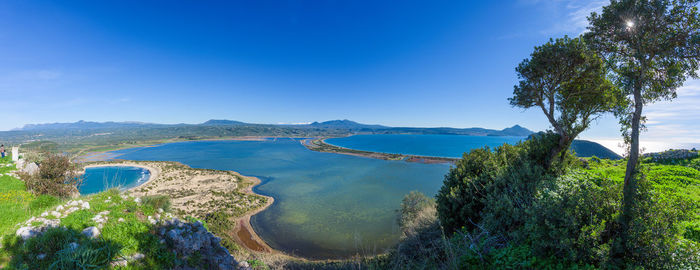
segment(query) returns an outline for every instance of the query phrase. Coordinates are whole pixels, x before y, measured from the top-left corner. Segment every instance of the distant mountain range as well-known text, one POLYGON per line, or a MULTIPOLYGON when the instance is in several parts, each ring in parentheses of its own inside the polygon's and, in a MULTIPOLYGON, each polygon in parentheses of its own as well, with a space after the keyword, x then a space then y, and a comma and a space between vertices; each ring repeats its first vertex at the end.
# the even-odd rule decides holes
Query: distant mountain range
MULTIPOLYGON (((22 143, 44 141, 59 143, 69 150, 84 144, 97 145, 115 145, 128 142, 150 141, 168 139, 180 139, 191 140, 245 136, 311 137, 324 137, 345 136, 355 134, 433 134, 487 136, 514 136, 527 137, 535 132, 518 125, 499 130, 480 128, 461 128, 439 127, 434 128, 420 127, 393 127, 358 123, 350 120, 335 120, 296 125, 290 124, 257 124, 231 120, 219 119, 213 119, 199 124, 162 124, 138 122, 99 122, 81 121, 69 123, 28 124, 21 128, 10 131, 0 132, 0 141, 7 143, 22 143)), ((602 158, 617 159, 621 157, 603 146, 594 142, 577 140, 571 146, 578 156, 586 157, 595 155, 602 158)))
POLYGON ((352 132, 366 132, 386 134, 406 133, 415 134, 444 134, 463 135, 486 136, 527 136, 533 133, 533 132, 518 125, 500 130, 496 130, 480 128, 451 128, 445 127, 431 128, 409 127, 391 127, 380 125, 361 124, 350 120, 334 120, 322 122, 314 122, 310 124, 294 125, 282 125, 256 124, 230 120, 220 120, 212 119, 200 124, 159 124, 139 122, 99 122, 81 121, 69 123, 29 124, 13 131, 39 131, 65 129, 78 130, 112 129, 129 128, 167 127, 178 126, 182 127, 191 126, 270 126, 292 128, 308 128, 323 129, 346 130, 352 132))
POLYGON ((117 128, 132 127, 155 126, 159 124, 144 123, 142 122, 93 122, 80 120, 80 121, 72 123, 57 123, 35 124, 28 124, 21 128, 13 129, 13 131, 39 131, 44 130, 67 129, 96 129, 117 128))

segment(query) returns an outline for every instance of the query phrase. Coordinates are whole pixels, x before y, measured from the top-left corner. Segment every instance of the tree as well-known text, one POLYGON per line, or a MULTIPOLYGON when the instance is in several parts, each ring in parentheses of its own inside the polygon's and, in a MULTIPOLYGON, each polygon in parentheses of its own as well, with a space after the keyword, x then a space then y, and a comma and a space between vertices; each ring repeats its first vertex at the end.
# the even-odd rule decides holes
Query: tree
POLYGON ((535 47, 530 59, 523 60, 516 69, 520 82, 514 88, 513 97, 509 98, 510 104, 516 107, 526 108, 539 107, 543 112, 556 132, 560 137, 558 147, 552 148, 549 164, 559 155, 562 160, 566 151, 577 136, 589 127, 591 122, 604 113, 614 111, 617 99, 617 90, 606 77, 605 64, 599 56, 588 48, 583 39, 579 38, 572 39, 565 37, 550 41, 542 46, 535 47))
POLYGON ((698 0, 612 0, 610 4, 602 9, 601 14, 593 13, 589 18, 589 32, 584 36, 595 50, 601 53, 611 69, 616 82, 628 98, 628 104, 616 113, 622 125, 623 135, 630 146, 623 190, 623 207, 620 219, 622 234, 622 250, 628 250, 626 246, 630 223, 633 218, 633 210, 636 204, 635 197, 638 191, 637 170, 639 159, 639 135, 644 119, 642 112, 644 104, 652 103, 662 99, 672 99, 676 97, 676 90, 689 77, 697 78, 698 63, 700 56, 700 21, 697 8, 698 0))

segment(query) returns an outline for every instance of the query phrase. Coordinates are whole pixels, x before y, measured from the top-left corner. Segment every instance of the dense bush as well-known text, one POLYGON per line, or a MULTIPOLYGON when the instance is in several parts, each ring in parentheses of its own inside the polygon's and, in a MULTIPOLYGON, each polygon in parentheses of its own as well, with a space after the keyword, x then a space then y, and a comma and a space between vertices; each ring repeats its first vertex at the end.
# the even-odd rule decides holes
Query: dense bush
POLYGON ((551 176, 555 176, 562 173, 573 161, 572 155, 565 153, 561 161, 557 160, 550 167, 551 149, 558 144, 558 135, 550 132, 533 135, 530 139, 514 145, 505 144, 496 148, 492 151, 487 147, 476 149, 464 154, 462 159, 458 161, 446 176, 442 187, 437 195, 437 208, 440 220, 447 233, 452 233, 463 227, 474 229, 486 216, 493 219, 512 218, 511 221, 492 220, 496 223, 504 222, 508 226, 505 230, 522 225, 524 218, 518 211, 530 205, 536 188, 544 181, 553 181, 551 176), (485 207, 491 209, 484 214, 485 207), (511 215, 515 216, 503 216, 499 217, 494 215, 511 215))
POLYGON ((621 208, 624 167, 620 162, 594 158, 584 164, 566 153, 564 160, 547 167, 549 149, 557 135, 544 133, 513 146, 503 145, 491 151, 487 148, 475 150, 465 155, 446 176, 443 186, 437 196, 437 208, 439 219, 452 242, 442 256, 446 258, 457 258, 457 265, 472 267, 511 267, 509 260, 522 262, 518 268, 542 268, 544 264, 531 264, 531 260, 552 260, 548 267, 591 265, 598 267, 641 267, 653 269, 676 268, 680 265, 697 265, 698 259, 697 230, 700 218, 700 172, 692 168, 693 160, 678 163, 686 166, 646 164, 640 167, 639 179, 640 187, 636 195, 639 203, 635 206, 630 235, 631 241, 625 254, 616 254, 620 243, 621 228, 619 219, 621 208))
POLYGON ((620 207, 622 184, 606 178, 597 178, 588 173, 575 172, 561 177, 554 184, 544 187, 537 195, 536 202, 531 209, 529 219, 519 238, 523 242, 530 242, 535 254, 547 254, 573 261, 598 262, 605 261, 609 253, 610 243, 615 226, 615 220, 620 207))
POLYGON ((82 178, 77 176, 77 168, 66 156, 54 154, 47 154, 39 165, 39 169, 37 173, 31 174, 21 174, 20 177, 25 181, 27 189, 38 195, 46 194, 63 198, 70 197, 77 194, 79 185, 82 183, 82 178))

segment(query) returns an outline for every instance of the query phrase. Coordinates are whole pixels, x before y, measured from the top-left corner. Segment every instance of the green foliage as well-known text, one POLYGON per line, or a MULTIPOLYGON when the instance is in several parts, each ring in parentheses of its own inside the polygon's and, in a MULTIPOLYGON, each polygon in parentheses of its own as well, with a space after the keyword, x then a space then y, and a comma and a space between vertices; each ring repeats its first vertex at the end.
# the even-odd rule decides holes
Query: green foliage
POLYGON ((270 268, 270 267, 260 260, 254 259, 255 260, 250 260, 246 261, 248 262, 250 267, 255 270, 269 270, 270 268))
POLYGON ((240 250, 240 248, 235 242, 233 236, 233 232, 235 225, 232 221, 232 216, 224 211, 218 211, 208 214, 205 219, 207 227, 211 232, 215 234, 221 238, 221 245, 230 250, 240 250))
POLYGON ((77 230, 81 230, 87 227, 96 225, 92 219, 94 216, 93 211, 82 209, 84 210, 79 210, 69 214, 61 221, 61 225, 71 229, 77 230))
POLYGON ((683 225, 684 230, 683 235, 684 238, 690 240, 697 242, 695 243, 700 243, 700 218, 698 218, 692 221, 684 222, 683 225))
POLYGON ((561 177, 554 183, 541 189, 537 195, 536 202, 529 211, 530 217, 520 236, 521 242, 529 242, 536 254, 552 255, 572 261, 581 261, 593 263, 600 263, 606 261, 617 216, 620 206, 622 185, 608 178, 599 178, 591 174, 582 172, 574 172, 561 177))
POLYGON ((69 158, 62 155, 52 154, 48 154, 41 162, 38 173, 32 174, 21 174, 22 179, 25 181, 27 189, 38 195, 46 194, 62 198, 67 198, 77 193, 77 188, 81 183, 83 179, 76 175, 76 166, 70 162, 69 158))
POLYGON ((29 205, 30 209, 46 209, 56 205, 62 201, 60 199, 50 195, 40 195, 31 201, 29 205))
MULTIPOLYGON (((437 195, 437 208, 441 224, 445 228, 446 232, 450 233, 458 230, 464 226, 471 229, 476 223, 480 222, 480 213, 484 207, 484 199, 486 196, 486 189, 492 180, 500 173, 503 162, 497 158, 504 155, 503 153, 497 156, 487 147, 480 149, 475 149, 464 155, 462 159, 458 161, 445 177, 443 185, 437 195)), ((506 152, 511 148, 505 145, 495 151, 506 152)))
MULTIPOLYGON (((672 268, 682 264, 691 265, 699 259, 695 251, 700 219, 700 172, 690 166, 691 162, 681 162, 676 165, 646 164, 640 168, 640 188, 636 194, 638 203, 633 209, 634 218, 630 222, 628 250, 625 256, 617 256, 614 251, 621 246, 620 214, 622 210, 622 194, 625 172, 624 162, 593 158, 586 161, 585 170, 572 158, 545 170, 548 146, 556 143, 557 136, 551 133, 536 136, 515 146, 501 146, 492 151, 480 149, 465 155, 446 176, 444 184, 437 196, 437 209, 440 220, 451 237, 450 251, 438 251, 442 259, 459 258, 457 264, 471 268, 546 268, 559 269, 584 265, 625 267, 672 268)), ((413 260, 422 263, 423 258, 413 260)))
POLYGON ((119 246, 111 242, 101 239, 88 239, 77 231, 63 228, 51 228, 41 235, 24 241, 17 239, 5 240, 4 248, 11 251, 13 255, 9 265, 17 269, 102 269, 107 268, 112 260, 119 253, 119 246))
POLYGON ((620 216, 621 240, 615 251, 617 257, 634 257, 635 248, 627 245, 635 245, 632 234, 636 233, 633 222, 638 203, 645 204, 636 200, 639 187, 638 183, 639 137, 645 119, 642 113, 644 105, 664 99, 672 99, 677 96, 676 91, 688 77, 697 77, 697 71, 700 66, 700 47, 698 41, 698 32, 700 28, 700 17, 697 0, 678 0, 674 1, 660 0, 622 0, 611 1, 609 5, 604 7, 601 14, 594 13, 589 16, 589 30, 586 34, 586 38, 595 50, 604 55, 616 83, 627 98, 626 105, 618 107, 616 114, 620 120, 624 137, 630 144, 627 170, 624 182, 622 211, 620 216))
POLYGON ((153 195, 149 196, 144 196, 142 199, 142 203, 149 206, 154 209, 162 209, 167 212, 170 211, 171 204, 170 197, 166 195, 153 195))
POLYGON ((542 110, 561 140, 557 147, 552 149, 552 157, 568 149, 574 139, 582 132, 589 127, 590 123, 604 113, 613 111, 617 104, 619 92, 607 78, 604 62, 596 53, 589 49, 583 39, 579 38, 572 39, 566 36, 536 47, 530 58, 523 60, 516 69, 520 82, 514 88, 513 97, 509 98, 511 105, 523 108, 537 107, 542 110))
POLYGON ((509 222, 507 230, 511 227, 516 227, 523 223, 522 214, 516 213, 511 217, 495 217, 495 213, 504 214, 513 211, 518 211, 530 204, 536 188, 543 181, 552 181, 549 176, 561 174, 569 164, 573 163, 573 157, 567 153, 561 161, 556 161, 550 166, 552 146, 558 145, 559 136, 552 132, 533 135, 526 141, 513 145, 504 144, 491 151, 488 147, 473 150, 462 157, 445 177, 443 185, 437 195, 437 208, 440 221, 447 233, 452 233, 463 227, 470 229, 475 228, 476 224, 480 223, 485 215, 482 215, 486 208, 497 211, 489 217, 494 218, 493 222, 500 223, 494 219, 504 218, 512 218, 514 223, 509 222))
POLYGON ((33 215, 37 215, 61 202, 60 201, 48 195, 37 197, 25 190, 25 186, 24 182, 16 178, 2 174, 0 177, 0 218, 0 236, 12 233, 14 233, 15 225, 26 220, 33 215))
POLYGON ((508 246, 500 249, 496 249, 489 253, 483 255, 472 252, 468 252, 459 257, 459 269, 596 269, 593 265, 580 264, 552 256, 546 258, 538 257, 533 253, 531 248, 525 245, 518 246, 508 246))

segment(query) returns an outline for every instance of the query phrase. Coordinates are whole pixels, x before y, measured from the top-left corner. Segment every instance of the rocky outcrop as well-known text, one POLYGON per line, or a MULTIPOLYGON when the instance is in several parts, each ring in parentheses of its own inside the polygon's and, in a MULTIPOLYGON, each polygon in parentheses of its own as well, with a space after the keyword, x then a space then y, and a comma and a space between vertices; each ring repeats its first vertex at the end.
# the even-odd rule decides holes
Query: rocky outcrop
POLYGON ((21 172, 32 175, 33 174, 37 173, 39 170, 39 166, 35 163, 32 162, 27 164, 21 168, 21 172))
MULTIPOLYGON (((240 267, 230 254, 227 249, 220 245, 221 240, 205 229, 202 223, 198 221, 194 223, 183 222, 176 218, 172 218, 174 219, 162 221, 158 230, 158 235, 165 240, 169 247, 177 254, 178 258, 185 260, 195 255, 203 259, 201 267, 207 269, 238 269, 240 267)), ((175 269, 190 269, 186 266, 182 266, 175 269)), ((247 269, 249 268, 243 267, 239 269, 247 269)))
POLYGON ((84 209, 89 209, 90 207, 89 203, 82 200, 73 200, 63 205, 58 205, 54 211, 47 211, 41 214, 40 217, 32 217, 19 226, 21 227, 16 231, 16 235, 25 240, 40 235, 48 229, 51 228, 59 227, 62 218, 73 212, 84 209))

